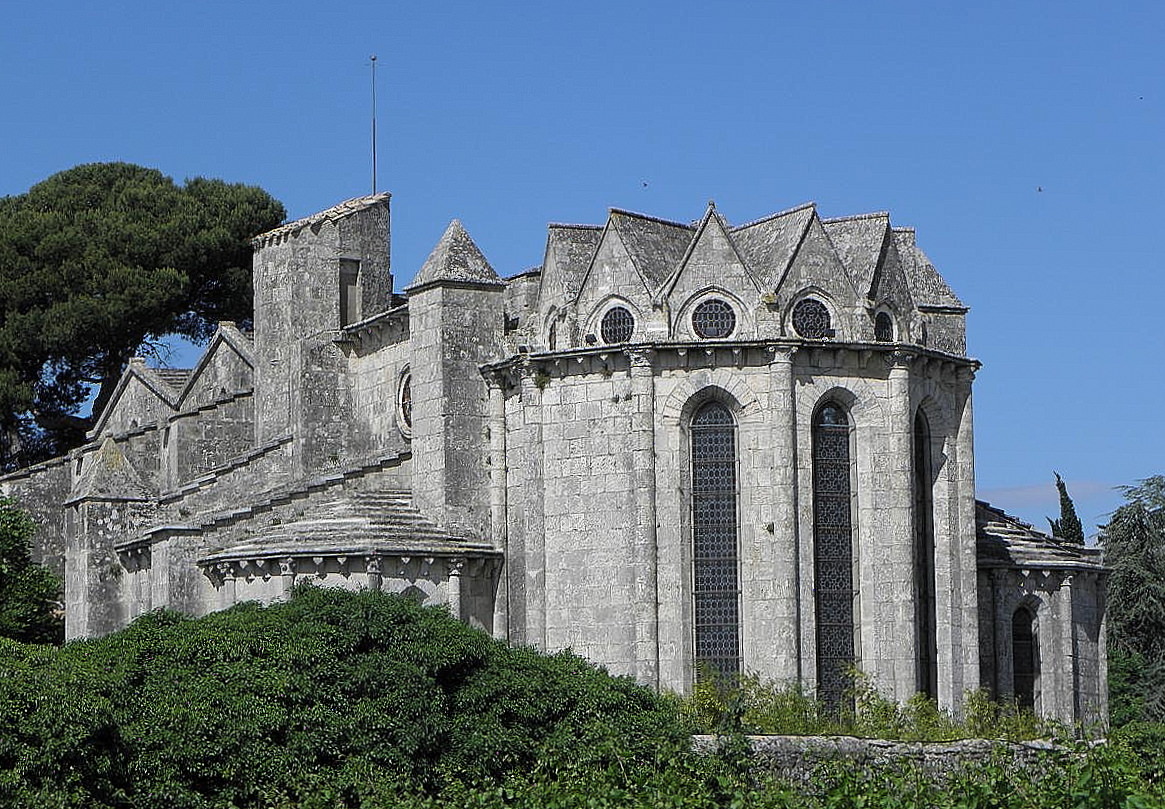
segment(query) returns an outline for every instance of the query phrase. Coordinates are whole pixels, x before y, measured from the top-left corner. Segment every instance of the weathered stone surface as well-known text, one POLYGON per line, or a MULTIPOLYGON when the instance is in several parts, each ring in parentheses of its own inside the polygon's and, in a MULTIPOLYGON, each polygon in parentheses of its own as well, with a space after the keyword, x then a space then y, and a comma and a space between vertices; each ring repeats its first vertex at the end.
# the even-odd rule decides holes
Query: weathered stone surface
POLYGON ((686 691, 701 659, 814 689, 830 648, 867 672, 880 690, 902 701, 922 687, 956 711, 966 690, 983 685, 1000 697, 1019 692, 1040 711, 1067 721, 1092 721, 1105 716, 1104 570, 1096 554, 1068 549, 975 501, 971 388, 978 362, 965 356, 964 307, 917 246, 913 230, 893 227, 887 213, 824 220, 807 204, 735 228, 712 204, 691 224, 612 209, 605 225, 551 225, 542 265, 503 281, 458 222, 450 224, 405 296, 394 294, 389 255, 389 196, 382 193, 349 201, 255 238, 255 334, 224 322, 195 369, 153 369, 133 360, 88 443, 69 456, 0 479, 0 487, 26 504, 42 524, 35 556, 64 570, 70 637, 107 633, 147 610, 165 606, 200 614, 246 599, 279 599, 297 582, 384 589, 448 605, 459 617, 509 640, 549 649, 569 648, 654 686, 686 691), (692 417, 712 401, 728 412, 717 487, 696 481, 692 417), (822 472, 817 420, 826 404, 845 414, 847 460, 822 472), (1018 676, 1013 618, 1021 608, 1035 616, 1032 677, 1018 676), (716 553, 697 549, 696 531, 717 537, 716 553))
MULTIPOLYGON (((1018 742, 972 739, 930 743, 890 741, 843 736, 746 736, 754 757, 754 766, 796 783, 810 782, 816 768, 836 761, 858 766, 894 767, 917 766, 928 776, 941 778, 993 762, 1005 761, 1017 769, 1034 769, 1050 759, 1054 760, 1073 754, 1067 748, 1045 740, 1018 742)), ((693 737, 693 749, 702 754, 714 754, 725 741, 724 737, 698 735, 693 737)))

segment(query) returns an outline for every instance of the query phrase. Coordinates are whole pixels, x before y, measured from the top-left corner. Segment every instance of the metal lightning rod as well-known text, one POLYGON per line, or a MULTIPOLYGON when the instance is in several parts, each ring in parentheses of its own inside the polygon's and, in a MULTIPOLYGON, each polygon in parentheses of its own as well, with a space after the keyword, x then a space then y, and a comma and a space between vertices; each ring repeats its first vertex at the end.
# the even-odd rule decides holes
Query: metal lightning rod
POLYGON ((371 100, 372 106, 371 113, 371 143, 372 165, 372 193, 376 195, 377 189, 377 133, 376 110, 376 74, 377 58, 374 53, 371 57, 371 100))

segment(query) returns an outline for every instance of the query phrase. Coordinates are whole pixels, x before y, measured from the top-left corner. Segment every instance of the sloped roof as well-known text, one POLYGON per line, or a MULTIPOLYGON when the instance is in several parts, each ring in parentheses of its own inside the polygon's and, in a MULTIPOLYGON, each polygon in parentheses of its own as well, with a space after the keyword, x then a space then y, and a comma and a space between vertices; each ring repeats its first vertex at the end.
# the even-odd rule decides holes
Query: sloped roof
POLYGON ((271 243, 286 235, 293 235, 305 228, 327 222, 333 222, 374 206, 387 203, 392 195, 388 193, 379 193, 350 199, 325 210, 280 226, 257 236, 252 239, 252 246, 260 247, 271 243))
POLYGON ((1037 569, 1052 568, 1077 568, 1104 569, 1101 549, 1060 541, 1037 530, 1030 525, 983 501, 976 501, 976 528, 978 567, 1013 567, 1037 569))
POLYGON ((403 490, 365 491, 342 491, 336 498, 311 507, 297 520, 272 526, 241 543, 213 553, 200 560, 201 564, 237 559, 300 556, 311 553, 357 555, 365 553, 421 555, 496 555, 497 551, 489 544, 443 530, 422 515, 412 504, 411 493, 403 490))
POLYGON ((71 503, 81 499, 116 500, 148 500, 155 493, 129 461, 118 445, 110 438, 106 438, 98 450, 85 459, 81 477, 67 503, 71 503))
POLYGON ((194 369, 188 368, 183 369, 173 368, 154 368, 153 371, 164 383, 178 393, 182 392, 194 369))
POLYGON ((801 206, 774 214, 763 219, 741 225, 732 231, 732 237, 742 256, 764 286, 768 288, 774 287, 788 266, 814 214, 815 207, 812 202, 801 206))
POLYGON ((910 228, 895 228, 892 232, 896 242, 912 295, 917 304, 921 306, 939 306, 965 309, 967 308, 951 289, 916 243, 914 230, 910 228))
POLYGON ((867 295, 870 291, 889 228, 889 215, 886 211, 867 214, 822 220, 823 225, 841 260, 861 295, 867 295))
POLYGON ((603 230, 603 226, 587 225, 551 224, 548 230, 549 249, 553 249, 563 289, 564 297, 570 299, 577 295, 591 261, 601 241, 603 230))
POLYGON ((609 221, 622 240, 632 260, 653 291, 665 282, 684 256, 696 230, 691 226, 611 208, 609 221))
POLYGON ((454 218, 406 291, 413 291, 431 284, 441 282, 480 283, 502 285, 502 281, 458 220, 454 218))

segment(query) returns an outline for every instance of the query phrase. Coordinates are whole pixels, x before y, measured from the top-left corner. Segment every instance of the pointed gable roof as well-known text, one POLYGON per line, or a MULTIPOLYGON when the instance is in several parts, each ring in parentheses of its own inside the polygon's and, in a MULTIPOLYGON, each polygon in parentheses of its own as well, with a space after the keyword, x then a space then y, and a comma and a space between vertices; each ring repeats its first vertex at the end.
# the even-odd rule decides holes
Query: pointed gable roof
POLYGON ((85 459, 82 475, 69 501, 73 502, 83 499, 112 500, 149 500, 154 493, 135 469, 115 441, 107 437, 97 451, 85 459))
POLYGON ((695 229, 691 226, 612 208, 609 215, 608 225, 619 235, 627 252, 649 288, 654 292, 664 283, 683 258, 693 238, 695 229))
POLYGON ((548 227, 546 259, 544 263, 544 271, 550 271, 552 255, 554 268, 557 272, 564 299, 573 299, 580 289, 588 268, 599 246, 604 230, 602 226, 592 225, 552 224, 548 227))
POLYGON ((773 289, 785 272, 803 238, 814 215, 815 204, 811 202, 737 227, 732 232, 732 238, 739 252, 765 289, 773 289))
POLYGON ((889 215, 886 211, 866 214, 821 220, 823 225, 843 264, 853 280, 859 294, 866 295, 870 293, 874 277, 890 233, 889 215))
POLYGON ((924 253, 917 245, 914 228, 895 228, 892 232, 914 300, 919 307, 930 307, 951 308, 966 311, 967 307, 955 294, 924 253))
POLYGON ((748 278, 760 292, 760 283, 756 274, 752 269, 733 238, 731 227, 716 209, 715 202, 710 199, 704 214, 694 227, 694 232, 679 262, 671 272, 666 283, 660 287, 659 295, 661 299, 671 292, 677 285, 709 226, 717 228, 723 236, 733 254, 748 278))
POLYGON ((449 225, 410 286, 405 291, 413 293, 435 284, 451 282, 461 284, 500 286, 505 285, 458 220, 454 219, 449 225))

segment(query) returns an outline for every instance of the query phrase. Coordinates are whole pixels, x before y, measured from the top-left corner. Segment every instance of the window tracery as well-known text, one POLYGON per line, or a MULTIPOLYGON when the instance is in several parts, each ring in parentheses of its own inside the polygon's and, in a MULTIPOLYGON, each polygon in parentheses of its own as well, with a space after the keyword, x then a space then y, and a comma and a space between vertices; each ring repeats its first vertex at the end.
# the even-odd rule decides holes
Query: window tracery
POLYGON ((851 513, 851 472, 849 422, 846 412, 836 403, 828 403, 819 409, 813 424, 814 559, 818 691, 822 702, 834 711, 842 708, 849 683, 848 670, 856 663, 854 601, 856 596, 853 566, 853 537, 851 513))
POLYGON ((729 337, 735 331, 736 323, 736 315, 732 306, 726 301, 720 298, 710 298, 703 301, 694 308, 692 315, 692 327, 697 336, 707 339, 717 339, 729 337))
POLYGON ((604 343, 611 344, 625 343, 630 341, 634 332, 635 320, 630 310, 622 306, 613 306, 602 316, 600 331, 604 343))
POLYGON ((825 339, 834 335, 834 331, 831 327, 830 315, 828 310, 824 304, 813 298, 804 298, 794 306, 792 316, 792 325, 798 335, 807 339, 825 339))
POLYGON ((695 659, 698 667, 705 667, 721 675, 734 675, 740 672, 739 599, 740 594, 737 554, 737 513, 735 421, 726 406, 718 402, 710 402, 700 408, 691 420, 690 428, 692 479, 693 590, 695 659))

